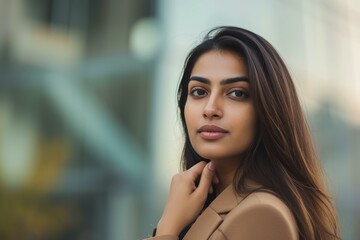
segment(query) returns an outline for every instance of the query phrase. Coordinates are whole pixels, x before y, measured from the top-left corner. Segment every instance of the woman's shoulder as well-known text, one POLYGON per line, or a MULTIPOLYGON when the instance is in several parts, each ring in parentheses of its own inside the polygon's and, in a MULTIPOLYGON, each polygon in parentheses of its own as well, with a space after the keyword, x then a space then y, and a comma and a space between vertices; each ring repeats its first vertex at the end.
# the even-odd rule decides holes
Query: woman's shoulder
POLYGON ((242 201, 236 206, 234 210, 243 211, 248 211, 260 209, 268 209, 275 212, 280 213, 285 216, 287 217, 291 217, 293 216, 291 211, 287 205, 273 192, 265 189, 265 190, 256 191, 244 197, 242 201))
POLYGON ((219 227, 219 231, 229 239, 241 236, 245 239, 288 239, 286 240, 298 239, 298 233, 296 221, 291 211, 287 206, 280 198, 270 191, 258 191, 250 194, 246 197, 224 217, 224 221, 219 227))

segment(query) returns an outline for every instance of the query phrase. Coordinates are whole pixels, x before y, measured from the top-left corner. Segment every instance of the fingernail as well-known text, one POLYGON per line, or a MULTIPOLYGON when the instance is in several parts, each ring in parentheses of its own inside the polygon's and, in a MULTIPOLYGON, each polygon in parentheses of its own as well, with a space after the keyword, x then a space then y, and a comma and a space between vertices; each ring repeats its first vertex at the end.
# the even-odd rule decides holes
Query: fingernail
POLYGON ((215 164, 211 161, 208 165, 208 167, 211 171, 215 171, 215 164))

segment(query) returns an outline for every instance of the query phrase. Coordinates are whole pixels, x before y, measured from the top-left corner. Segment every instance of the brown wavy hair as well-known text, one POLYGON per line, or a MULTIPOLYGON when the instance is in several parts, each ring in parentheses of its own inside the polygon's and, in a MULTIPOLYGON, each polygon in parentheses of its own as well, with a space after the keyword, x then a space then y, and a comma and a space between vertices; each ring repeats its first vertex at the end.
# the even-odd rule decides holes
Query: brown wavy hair
POLYGON ((187 100, 190 75, 196 61, 201 55, 212 50, 230 51, 239 55, 245 60, 248 70, 250 89, 257 115, 257 130, 255 140, 249 148, 246 155, 242 160, 234 178, 234 189, 239 194, 249 193, 252 191, 246 187, 245 179, 251 179, 277 194, 291 210, 296 220, 300 239, 313 240, 340 239, 335 209, 324 185, 323 174, 313 144, 309 129, 291 77, 282 59, 272 45, 259 35, 241 28, 225 26, 215 28, 208 33, 200 44, 195 47, 187 56, 178 90, 178 105, 185 136, 185 141, 182 158, 182 166, 185 171, 200 161, 207 160, 198 155, 191 145, 185 121, 184 108, 187 100))

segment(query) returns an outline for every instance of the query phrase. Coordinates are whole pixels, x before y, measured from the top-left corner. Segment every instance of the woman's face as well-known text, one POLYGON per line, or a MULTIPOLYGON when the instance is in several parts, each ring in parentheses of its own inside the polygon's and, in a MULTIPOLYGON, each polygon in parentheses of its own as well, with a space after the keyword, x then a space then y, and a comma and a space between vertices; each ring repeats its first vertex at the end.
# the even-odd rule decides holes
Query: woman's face
POLYGON ((250 94, 249 88, 247 68, 243 59, 234 53, 226 51, 213 50, 202 55, 196 62, 191 73, 190 80, 188 86, 188 95, 184 111, 187 128, 191 143, 196 152, 204 158, 212 160, 226 160, 226 159, 239 161, 254 139, 256 124, 256 116, 253 102, 250 94))

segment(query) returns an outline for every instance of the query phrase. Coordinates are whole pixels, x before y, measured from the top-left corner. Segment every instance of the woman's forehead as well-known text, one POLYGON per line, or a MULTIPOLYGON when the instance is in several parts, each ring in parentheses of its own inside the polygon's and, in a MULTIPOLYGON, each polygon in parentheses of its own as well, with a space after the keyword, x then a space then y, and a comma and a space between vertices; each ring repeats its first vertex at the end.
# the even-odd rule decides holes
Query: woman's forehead
POLYGON ((212 51, 202 54, 195 63, 190 75, 190 79, 193 76, 198 76, 209 79, 218 79, 219 81, 225 79, 237 77, 243 77, 248 75, 247 67, 244 59, 237 54, 229 51, 212 50, 212 51))

